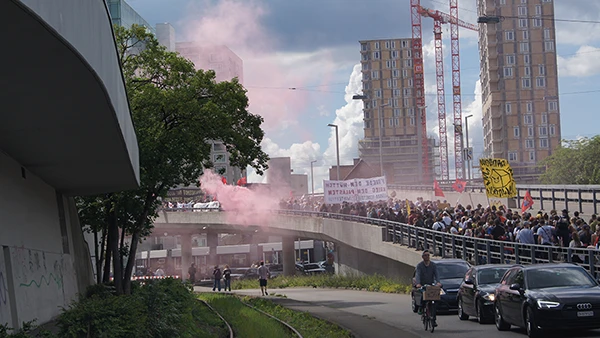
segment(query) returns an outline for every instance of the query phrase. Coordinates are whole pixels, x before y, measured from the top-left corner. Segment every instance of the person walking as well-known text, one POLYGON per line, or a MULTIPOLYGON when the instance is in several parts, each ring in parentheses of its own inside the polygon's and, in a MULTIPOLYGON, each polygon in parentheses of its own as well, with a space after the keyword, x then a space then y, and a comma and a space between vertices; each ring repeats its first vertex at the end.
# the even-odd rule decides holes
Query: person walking
POLYGON ((192 285, 194 285, 196 280, 196 276, 197 270, 195 266, 195 263, 192 263, 189 269, 188 268, 189 280, 192 285))
POLYGON ((221 291, 221 285, 220 281, 222 277, 222 274, 220 269, 218 265, 217 264, 214 268, 213 273, 214 282, 212 291, 213 290, 214 292, 216 288, 219 291, 221 291))
POLYGON ((259 284, 261 289, 261 292, 263 296, 268 295, 267 288, 267 280, 270 274, 269 268, 264 265, 264 262, 260 261, 260 266, 258 269, 259 280, 259 284))
POLYGON ((223 277, 225 285, 224 286, 224 290, 226 291, 230 291, 231 293, 231 270, 229 266, 230 265, 225 265, 223 272, 223 277))

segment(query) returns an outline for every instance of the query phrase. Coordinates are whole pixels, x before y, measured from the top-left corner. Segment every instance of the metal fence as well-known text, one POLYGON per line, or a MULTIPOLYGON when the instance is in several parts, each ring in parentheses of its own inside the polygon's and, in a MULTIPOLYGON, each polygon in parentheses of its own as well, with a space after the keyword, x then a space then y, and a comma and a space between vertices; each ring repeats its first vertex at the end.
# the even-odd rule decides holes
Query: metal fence
POLYGON ((475 265, 494 263, 517 264, 527 264, 561 262, 576 263, 587 269, 594 277, 599 277, 600 267, 600 250, 583 248, 570 248, 541 245, 530 245, 513 242, 484 239, 451 234, 386 220, 341 214, 316 212, 296 210, 277 210, 278 214, 338 219, 346 221, 370 224, 385 227, 381 241, 391 242, 419 250, 429 249, 437 256, 444 258, 458 258, 463 259, 475 265))

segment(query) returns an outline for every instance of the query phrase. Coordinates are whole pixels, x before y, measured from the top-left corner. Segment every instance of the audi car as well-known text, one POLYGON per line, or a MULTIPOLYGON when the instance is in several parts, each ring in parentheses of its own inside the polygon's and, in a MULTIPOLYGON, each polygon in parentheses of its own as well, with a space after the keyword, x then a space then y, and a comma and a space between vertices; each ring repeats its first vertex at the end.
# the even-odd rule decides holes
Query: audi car
POLYGON ((494 307, 496 328, 501 331, 509 330, 512 325, 525 328, 529 337, 541 337, 544 330, 566 329, 593 329, 600 328, 600 284, 583 268, 575 264, 562 263, 558 264, 541 264, 525 266, 517 266, 509 269, 505 274, 496 289, 494 307))
POLYGON ((462 282, 458 292, 458 315, 460 320, 468 320, 470 316, 477 317, 479 324, 489 323, 493 323, 494 319, 493 312, 493 307, 495 296, 495 289, 505 273, 512 265, 487 265, 473 266, 467 272, 462 282))
MULTIPOLYGON (((457 259, 440 259, 431 261, 437 265, 438 277, 442 286, 440 301, 436 301, 436 308, 437 312, 446 312, 455 310, 458 308, 457 301, 457 296, 459 287, 467 271, 470 267, 469 263, 463 260, 457 259)), ((411 304, 413 312, 418 312, 419 306, 416 299, 420 299, 420 291, 416 287, 416 281, 414 277, 416 272, 416 268, 413 274, 413 285, 411 295, 411 304)))

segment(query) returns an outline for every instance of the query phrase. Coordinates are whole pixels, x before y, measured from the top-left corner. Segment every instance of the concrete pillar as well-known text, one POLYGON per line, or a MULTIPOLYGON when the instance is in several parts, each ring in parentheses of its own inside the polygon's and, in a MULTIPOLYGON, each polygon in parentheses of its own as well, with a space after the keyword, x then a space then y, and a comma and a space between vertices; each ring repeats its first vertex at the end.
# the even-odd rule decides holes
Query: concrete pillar
POLYGON ((181 235, 181 266, 182 270, 181 275, 182 281, 185 281, 189 279, 187 272, 192 262, 193 257, 192 254, 192 238, 191 234, 181 235))
POLYGON ((283 274, 286 276, 290 276, 295 275, 295 245, 294 238, 289 236, 282 237, 282 259, 281 263, 283 264, 283 274))
POLYGON ((212 272, 212 268, 216 265, 218 264, 217 259, 218 234, 219 233, 212 232, 208 232, 207 235, 207 245, 209 248, 209 254, 207 262, 207 271, 212 272))

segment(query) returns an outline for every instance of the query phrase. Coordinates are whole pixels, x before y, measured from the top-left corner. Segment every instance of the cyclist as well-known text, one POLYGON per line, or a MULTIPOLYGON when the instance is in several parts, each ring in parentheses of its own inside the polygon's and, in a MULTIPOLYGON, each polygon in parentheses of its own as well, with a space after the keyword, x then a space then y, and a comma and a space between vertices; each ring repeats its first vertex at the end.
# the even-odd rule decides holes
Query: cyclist
MULTIPOLYGON (((441 283, 439 281, 438 273, 436 264, 430 260, 430 252, 426 249, 422 254, 422 262, 418 263, 416 267, 415 280, 417 289, 421 288, 425 285, 435 285, 441 287, 441 283)), ((423 313, 422 312, 422 293, 417 293, 416 301, 419 308, 419 314, 423 313)), ((437 326, 436 319, 436 312, 435 306, 433 303, 432 312, 433 322, 433 326, 436 327, 437 326)))

